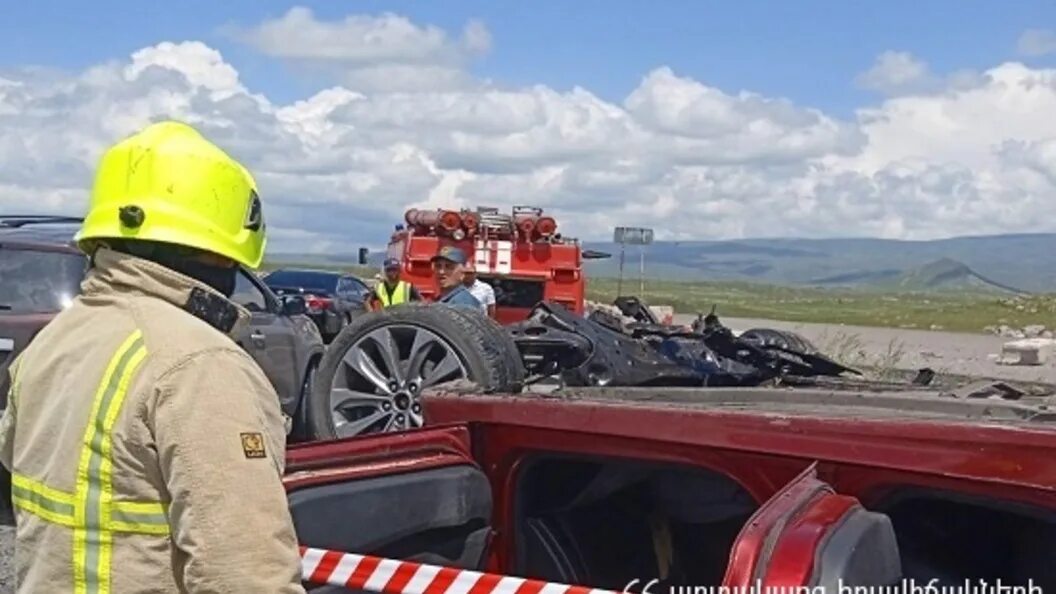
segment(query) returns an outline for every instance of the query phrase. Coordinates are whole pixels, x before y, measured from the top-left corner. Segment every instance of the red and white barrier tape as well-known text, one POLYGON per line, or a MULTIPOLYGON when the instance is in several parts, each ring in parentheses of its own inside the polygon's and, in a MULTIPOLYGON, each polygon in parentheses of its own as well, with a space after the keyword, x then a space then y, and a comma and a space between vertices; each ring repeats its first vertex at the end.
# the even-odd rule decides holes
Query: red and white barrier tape
POLYGON ((301 546, 302 578, 309 583, 340 586, 382 594, 618 594, 614 591, 583 587, 425 564, 324 550, 301 546))

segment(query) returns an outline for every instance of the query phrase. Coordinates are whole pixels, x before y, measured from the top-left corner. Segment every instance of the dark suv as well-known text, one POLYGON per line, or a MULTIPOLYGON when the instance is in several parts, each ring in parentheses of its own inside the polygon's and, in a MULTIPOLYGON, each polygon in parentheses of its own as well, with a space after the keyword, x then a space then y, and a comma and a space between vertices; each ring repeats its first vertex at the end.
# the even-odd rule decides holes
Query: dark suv
MULTIPOLYGON (((6 406, 9 377, 7 370, 14 358, 39 331, 78 294, 88 263, 87 258, 73 245, 72 238, 80 220, 75 218, 35 216, 0 216, 0 409, 6 406)), ((306 314, 307 307, 302 297, 294 296, 279 298, 251 273, 241 269, 233 299, 253 313, 250 325, 234 340, 254 357, 276 389, 284 413, 293 419, 292 436, 296 438, 306 435, 301 402, 310 392, 315 369, 324 351, 324 345, 316 327, 306 314)))

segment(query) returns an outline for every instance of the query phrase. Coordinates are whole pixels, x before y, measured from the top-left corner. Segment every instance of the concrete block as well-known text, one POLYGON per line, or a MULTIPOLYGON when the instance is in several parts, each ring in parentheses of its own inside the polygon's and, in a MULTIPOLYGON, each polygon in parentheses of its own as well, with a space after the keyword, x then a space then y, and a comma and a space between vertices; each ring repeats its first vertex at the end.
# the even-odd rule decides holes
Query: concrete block
POLYGON ((1005 365, 1044 365, 1051 356, 1056 345, 1056 340, 1040 338, 1031 338, 1007 342, 1003 345, 999 363, 1005 365))

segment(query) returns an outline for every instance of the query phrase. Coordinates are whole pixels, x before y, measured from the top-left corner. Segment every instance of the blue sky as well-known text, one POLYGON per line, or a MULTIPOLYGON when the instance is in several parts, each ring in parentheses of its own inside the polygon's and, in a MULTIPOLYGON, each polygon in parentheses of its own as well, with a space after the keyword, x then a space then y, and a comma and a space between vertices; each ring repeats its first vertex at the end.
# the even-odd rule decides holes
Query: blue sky
POLYGON ((909 239, 1056 230, 1051 214, 1056 201, 1056 1, 957 0, 861 2, 807 0, 726 2, 601 0, 512 2, 475 0, 306 2, 195 0, 160 2, 38 0, 6 6, 0 26, 0 209, 23 210, 28 199, 62 214, 80 212, 96 159, 108 144, 152 120, 175 117, 193 121, 254 171, 271 208, 275 246, 308 245, 311 250, 352 249, 370 237, 382 239, 407 208, 539 205, 551 210, 575 236, 607 238, 613 225, 652 225, 661 239, 863 236, 909 239), (60 70, 39 77, 30 65, 60 70))
MULTIPOLYGON (((839 117, 850 117, 854 108, 878 100, 872 92, 854 86, 854 77, 871 66, 877 55, 888 50, 908 51, 941 75, 963 68, 984 69, 1013 58, 1037 66, 1053 65, 1055 54, 1034 59, 1016 54, 1016 39, 1028 28, 1052 28, 1056 23, 1056 3, 1049 1, 889 1, 872 3, 805 0, 793 2, 762 1, 740 2, 675 1, 651 3, 623 0, 504 2, 483 1, 383 2, 304 2, 320 20, 335 19, 349 13, 375 14, 394 11, 420 24, 435 24, 456 36, 468 19, 481 19, 493 35, 493 49, 470 68, 473 73, 514 87, 542 83, 562 91, 580 84, 608 101, 620 102, 650 69, 666 64, 680 74, 733 93, 744 89, 822 109, 839 117)), ((239 71, 247 86, 281 103, 304 96, 320 87, 322 83, 295 78, 276 61, 258 55, 221 33, 225 25, 253 26, 263 20, 282 16, 291 4, 272 0, 252 2, 186 0, 179 2, 142 2, 41 0, 7 5, 0 26, 0 68, 34 64, 78 70, 106 60, 123 58, 136 49, 162 41, 201 40, 218 49, 239 71)))

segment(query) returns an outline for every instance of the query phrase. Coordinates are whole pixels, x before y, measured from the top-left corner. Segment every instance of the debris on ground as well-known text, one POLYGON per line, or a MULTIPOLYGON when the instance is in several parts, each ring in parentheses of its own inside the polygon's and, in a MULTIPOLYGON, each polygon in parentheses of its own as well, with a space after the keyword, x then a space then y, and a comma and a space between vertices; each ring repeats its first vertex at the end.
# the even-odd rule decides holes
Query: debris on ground
POLYGON ((1053 331, 1048 329, 1043 325, 1038 324, 1034 325, 1029 325, 1021 329, 1014 328, 1004 324, 993 326, 987 326, 982 330, 986 333, 1006 338, 1018 339, 1031 338, 1042 338, 1051 339, 1056 337, 1053 331))
POLYGON ((997 359, 998 364, 1007 365, 1042 365, 1047 362, 1056 346, 1056 340, 1043 338, 1026 338, 1007 342, 1003 345, 1001 354, 997 359))

